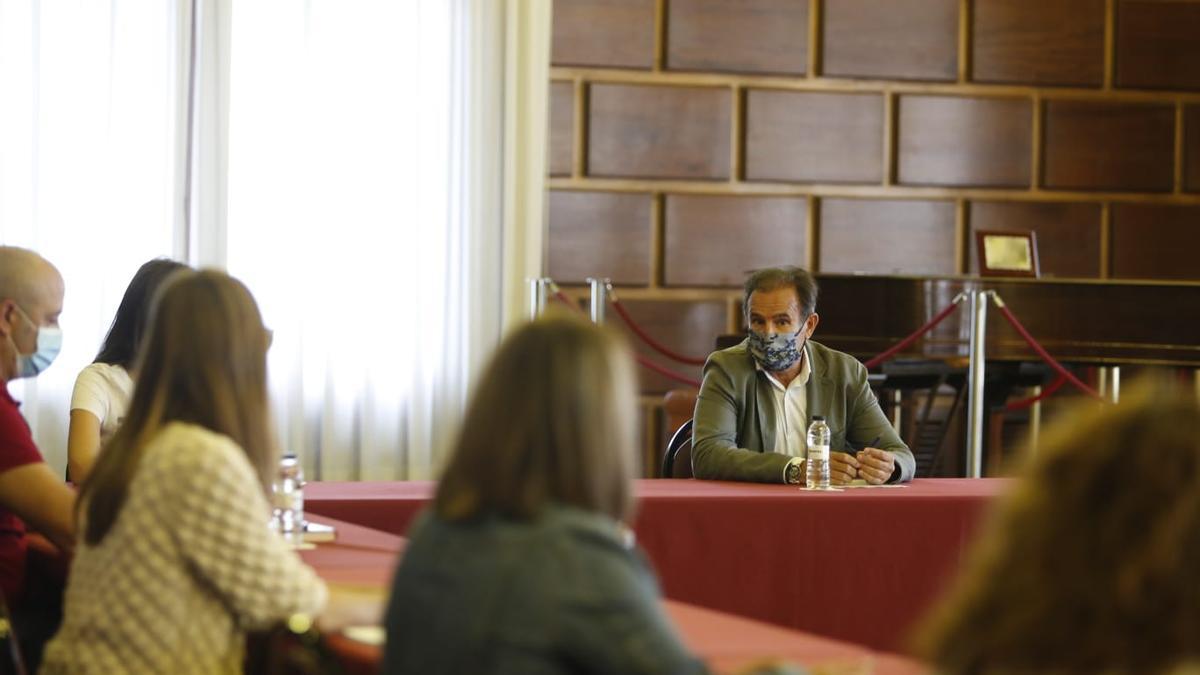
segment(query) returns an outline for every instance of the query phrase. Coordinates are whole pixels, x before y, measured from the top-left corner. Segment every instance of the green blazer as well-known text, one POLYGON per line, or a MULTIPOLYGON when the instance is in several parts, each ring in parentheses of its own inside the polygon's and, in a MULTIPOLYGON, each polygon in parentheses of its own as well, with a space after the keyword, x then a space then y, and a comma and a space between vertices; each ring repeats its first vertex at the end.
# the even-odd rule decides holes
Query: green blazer
MULTIPOLYGON (((745 341, 737 345, 711 354, 704 367, 704 376, 694 414, 691 460, 695 477, 706 479, 782 483, 785 466, 791 458, 774 452, 777 411, 772 386, 765 373, 758 370, 745 341)), ((807 344, 812 374, 806 386, 807 416, 823 414, 832 431, 831 450, 849 452, 847 441, 860 448, 879 438, 875 447, 894 453, 896 469, 889 482, 909 481, 915 473, 915 460, 910 450, 899 437, 883 413, 868 383, 866 369, 856 358, 809 340, 807 344)))

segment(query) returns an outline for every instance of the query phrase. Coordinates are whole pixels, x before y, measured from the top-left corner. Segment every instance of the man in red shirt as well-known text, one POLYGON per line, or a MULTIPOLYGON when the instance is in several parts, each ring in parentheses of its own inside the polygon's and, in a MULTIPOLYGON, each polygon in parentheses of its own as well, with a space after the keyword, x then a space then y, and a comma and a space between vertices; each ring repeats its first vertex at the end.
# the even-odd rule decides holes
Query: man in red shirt
POLYGON ((56 268, 36 253, 22 248, 0 246, 0 378, 5 384, 0 390, 0 587, 10 606, 20 604, 26 573, 26 522, 64 551, 70 551, 74 541, 74 493, 45 462, 33 441, 31 432, 6 386, 12 380, 36 375, 46 368, 57 354, 62 341, 58 321, 63 302, 64 282, 56 268))

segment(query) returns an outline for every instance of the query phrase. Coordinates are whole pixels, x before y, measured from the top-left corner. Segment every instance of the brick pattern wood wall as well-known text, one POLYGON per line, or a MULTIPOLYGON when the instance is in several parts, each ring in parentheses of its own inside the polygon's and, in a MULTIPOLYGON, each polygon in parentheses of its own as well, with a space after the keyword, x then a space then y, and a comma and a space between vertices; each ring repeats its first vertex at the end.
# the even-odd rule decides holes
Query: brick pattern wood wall
MULTIPOLYGON (((584 297, 586 276, 609 276, 648 330, 673 349, 703 355, 714 335, 739 329, 738 287, 746 271, 766 264, 799 264, 819 272, 865 272, 875 274, 969 274, 977 271, 972 233, 979 228, 1036 231, 1043 276, 1100 279, 1200 279, 1200 0, 554 0, 546 271, 576 297, 584 297)), ((648 424, 659 418, 653 407, 672 383, 649 373, 643 379, 648 424)), ((694 378, 699 371, 656 359, 694 378)))

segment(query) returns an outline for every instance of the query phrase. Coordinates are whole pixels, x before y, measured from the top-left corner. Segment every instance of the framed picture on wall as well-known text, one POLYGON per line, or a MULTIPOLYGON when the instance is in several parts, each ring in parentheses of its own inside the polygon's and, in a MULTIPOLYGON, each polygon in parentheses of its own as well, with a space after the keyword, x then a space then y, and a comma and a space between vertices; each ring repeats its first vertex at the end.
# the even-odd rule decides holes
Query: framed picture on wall
POLYGON ((1040 273, 1036 240, 1036 233, 1031 231, 1014 231, 980 230, 975 232, 980 274, 982 276, 1038 277, 1040 273))

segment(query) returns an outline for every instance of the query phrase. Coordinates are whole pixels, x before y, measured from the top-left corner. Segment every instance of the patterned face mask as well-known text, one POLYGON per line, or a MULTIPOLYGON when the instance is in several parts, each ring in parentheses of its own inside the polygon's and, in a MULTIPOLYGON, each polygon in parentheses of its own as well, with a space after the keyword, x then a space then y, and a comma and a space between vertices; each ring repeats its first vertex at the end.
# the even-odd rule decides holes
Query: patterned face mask
POLYGON ((762 333, 754 331, 749 331, 749 347, 752 357, 766 370, 772 372, 785 371, 800 362, 803 344, 798 342, 800 330, 794 333, 776 334, 762 333))

